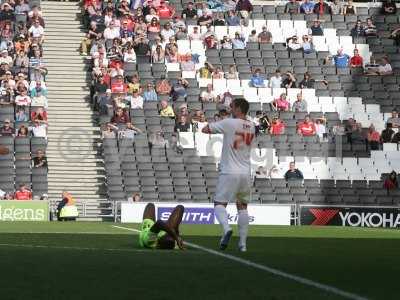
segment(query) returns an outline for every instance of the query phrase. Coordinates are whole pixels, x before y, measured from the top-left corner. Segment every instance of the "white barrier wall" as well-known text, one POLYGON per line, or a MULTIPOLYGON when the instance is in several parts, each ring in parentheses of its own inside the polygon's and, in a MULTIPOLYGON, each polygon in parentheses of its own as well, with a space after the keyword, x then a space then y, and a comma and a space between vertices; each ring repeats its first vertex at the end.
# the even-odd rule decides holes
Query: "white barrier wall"
MULTIPOLYGON (((218 224, 214 214, 213 203, 155 203, 156 211, 156 219, 167 220, 171 212, 176 205, 181 204, 185 206, 185 212, 183 218, 182 223, 187 224, 218 224)), ((250 225, 290 225, 291 213, 291 205, 269 205, 253 204, 248 206, 250 221, 250 225)), ((147 203, 121 203, 121 223, 141 223, 143 218, 143 212, 147 203)), ((237 224, 237 212, 235 204, 229 204, 227 208, 230 224, 237 224)))

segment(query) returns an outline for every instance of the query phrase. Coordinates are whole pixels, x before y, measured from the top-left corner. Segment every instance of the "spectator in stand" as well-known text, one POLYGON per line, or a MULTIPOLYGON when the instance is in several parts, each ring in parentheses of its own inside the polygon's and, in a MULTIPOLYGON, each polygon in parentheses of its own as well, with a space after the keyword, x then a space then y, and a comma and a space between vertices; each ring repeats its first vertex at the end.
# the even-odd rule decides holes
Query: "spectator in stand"
POLYGON ((304 89, 313 89, 315 84, 315 81, 307 71, 304 75, 303 80, 300 82, 299 87, 299 88, 304 89))
POLYGON ((15 200, 32 200, 32 193, 31 191, 26 184, 20 184, 19 189, 15 192, 14 197, 15 200))
POLYGON ((149 141, 150 147, 165 148, 169 148, 169 144, 168 140, 165 139, 162 131, 157 131, 157 132, 150 135, 149 141))
POLYGON ((336 67, 337 68, 346 68, 349 66, 350 56, 344 53, 342 48, 340 48, 337 52, 337 54, 332 57, 333 56, 328 56, 326 59, 326 64, 329 64, 329 61, 332 60, 332 61, 336 67))
POLYGON ((245 49, 246 48, 246 44, 245 39, 238 31, 237 33, 236 31, 235 36, 232 40, 232 45, 234 50, 240 49, 241 50, 245 49))
POLYGON ((262 33, 261 31, 258 35, 258 42, 261 43, 272 43, 272 36, 271 32, 267 30, 267 26, 263 26, 262 29, 262 33))
POLYGON ((331 7, 330 8, 329 4, 325 3, 324 0, 319 0, 314 6, 313 10, 314 14, 320 15, 331 14, 332 14, 331 7))
POLYGON ((34 126, 28 128, 34 137, 38 137, 47 138, 47 121, 36 120, 34 123, 34 126))
POLYGON ((133 91, 132 95, 128 95, 126 99, 127 100, 130 102, 130 108, 133 109, 143 109, 143 104, 144 100, 142 96, 140 95, 138 90, 133 90, 133 91))
POLYGON ((368 129, 367 137, 367 141, 371 150, 379 150, 380 146, 381 137, 378 131, 376 131, 374 125, 371 124, 369 128, 368 129))
MULTIPOLYGON (((46 86, 43 86, 41 81, 36 81, 34 87, 30 89, 30 94, 32 98, 35 97, 43 96, 46 97, 47 95, 47 90, 46 86)), ((37 105, 33 105, 33 103, 30 104, 33 106, 39 106, 37 105)))
POLYGON ((270 134, 273 135, 280 135, 285 133, 285 124, 276 116, 274 116, 272 120, 271 125, 269 129, 270 134))
POLYGON ((282 82, 282 78, 281 73, 279 69, 278 68, 275 72, 275 74, 270 78, 269 85, 270 88, 281 88, 282 82))
POLYGON ((36 110, 31 112, 31 120, 34 122, 38 120, 41 121, 47 121, 47 113, 48 112, 44 111, 43 107, 38 107, 36 110))
POLYGON ((161 45, 157 45, 155 49, 152 53, 152 62, 155 63, 164 63, 165 59, 165 52, 161 45))
POLYGON ((136 63, 136 54, 132 46, 129 46, 126 50, 123 55, 123 61, 125 62, 132 63, 136 63))
POLYGON ((223 79, 224 77, 224 72, 220 69, 222 68, 218 66, 213 70, 212 75, 212 79, 223 79))
POLYGON ((181 115, 180 114, 179 119, 176 124, 174 130, 176 132, 192 132, 192 127, 186 115, 181 115))
POLYGON ((387 75, 391 75, 393 74, 393 70, 391 65, 387 57, 383 57, 381 60, 381 64, 376 68, 371 68, 367 70, 366 75, 380 75, 382 76, 387 75))
POLYGON ((0 63, 5 63, 11 67, 12 67, 13 63, 13 60, 11 56, 10 57, 7 49, 3 49, 1 52, 0 61, 0 63))
POLYGON ((169 95, 171 91, 171 85, 169 82, 165 77, 161 77, 161 80, 156 83, 156 91, 158 95, 169 95))
POLYGON ((298 92, 296 101, 293 103, 292 107, 292 111, 297 112, 307 112, 307 103, 303 98, 302 94, 298 92))
POLYGON ((112 96, 111 89, 107 89, 105 93, 100 95, 97 99, 97 104, 99 111, 100 115, 108 115, 108 112, 111 107, 112 109, 112 103, 113 101, 112 96))
POLYGON ((203 111, 199 110, 198 109, 195 113, 195 114, 192 119, 193 124, 195 128, 196 132, 201 132, 202 128, 204 128, 208 123, 205 117, 205 115, 203 111))
POLYGON ((277 111, 289 111, 290 107, 290 103, 287 99, 287 97, 285 93, 282 93, 279 98, 273 100, 272 103, 272 107, 277 111))
POLYGON ((160 3, 160 4, 157 9, 157 13, 160 19, 170 19, 175 15, 175 11, 174 7, 169 5, 168 2, 169 1, 161 0, 160 3))
POLYGON ((226 24, 225 17, 224 19, 224 14, 222 13, 218 13, 216 17, 213 22, 213 25, 216 26, 225 26, 226 24))
POLYGON ((313 36, 323 36, 323 28, 321 26, 321 21, 317 19, 315 20, 314 20, 312 25, 311 26, 309 30, 309 34, 313 36))
POLYGON ((227 72, 225 72, 225 78, 228 79, 238 79, 238 73, 236 69, 235 65, 230 65, 227 72))
POLYGON ((290 0, 290 1, 286 3, 284 12, 286 13, 293 14, 298 14, 300 11, 300 6, 296 0, 290 0))
POLYGON ((351 132, 350 137, 350 143, 353 144, 365 144, 366 138, 363 133, 362 131, 362 127, 360 123, 355 123, 351 132))
POLYGON ((207 89, 201 92, 200 97, 200 101, 205 102, 214 102, 217 100, 217 96, 213 88, 213 85, 211 84, 207 84, 207 89))
POLYGON ((268 81, 261 75, 261 71, 258 67, 254 72, 250 80, 250 86, 257 88, 263 88, 267 86, 268 85, 268 81))
POLYGON ((282 82, 281 88, 296 88, 296 82, 297 80, 292 72, 289 71, 285 73, 286 76, 282 82))
POLYGON ((43 43, 44 39, 44 29, 41 25, 39 19, 35 19, 33 22, 32 26, 30 27, 28 31, 31 41, 33 41, 33 39, 37 39, 37 40, 40 46, 43 43))
POLYGON ((400 131, 398 131, 398 132, 394 134, 391 141, 392 143, 396 143, 399 144, 400 142, 400 131))
POLYGON ((166 100, 162 100, 160 103, 161 110, 160 111, 160 116, 163 117, 175 118, 175 114, 173 108, 170 106, 166 100))
POLYGON ((126 127, 123 129, 119 131, 118 136, 119 138, 124 139, 134 139, 136 134, 140 134, 144 132, 140 129, 136 127, 135 128, 131 122, 127 122, 129 123, 126 123, 126 127))
POLYGON ((29 132, 28 128, 24 125, 21 125, 18 130, 17 133, 17 137, 28 137, 29 133, 29 132))
POLYGON ((312 36, 307 35, 303 35, 302 38, 301 47, 303 51, 305 54, 309 54, 313 52, 314 52, 314 45, 312 40, 312 36))
POLYGON ((147 26, 147 32, 153 34, 155 34, 160 33, 161 29, 160 24, 157 18, 153 17, 150 22, 147 26))
POLYGON ((297 37, 298 36, 293 36, 286 39, 286 44, 289 51, 296 51, 301 49, 302 47, 302 46, 297 37))
POLYGON ((111 120, 111 124, 112 123, 116 125, 125 124, 130 121, 129 116, 127 112, 121 108, 117 108, 115 113, 111 120))
POLYGON ((239 0, 236 3, 236 5, 235 9, 240 15, 242 20, 242 24, 243 26, 247 26, 249 25, 249 21, 250 15, 253 10, 253 7, 250 1, 248 0, 239 0))
POLYGON ((330 3, 331 12, 334 15, 339 15, 343 14, 343 2, 342 4, 341 0, 335 0, 330 3))
POLYGON ((33 167, 35 168, 39 168, 44 167, 42 168, 47 168, 47 159, 45 155, 44 151, 39 149, 39 151, 38 149, 36 155, 33 159, 33 167))
POLYGON ((183 10, 181 15, 183 19, 189 20, 193 20, 197 19, 197 11, 194 7, 193 2, 188 2, 186 8, 183 10))
POLYGON ((218 110, 223 110, 221 109, 229 110, 232 102, 234 98, 232 94, 228 91, 226 93, 225 91, 222 95, 218 95, 217 98, 218 106, 218 110))
POLYGON ((381 133, 381 142, 384 143, 388 143, 392 142, 392 139, 395 133, 395 132, 392 128, 392 124, 387 122, 386 127, 381 133))
POLYGON ((204 78, 211 79, 212 77, 212 73, 214 68, 213 67, 210 63, 206 62, 205 62, 203 67, 200 68, 198 72, 199 72, 199 76, 200 78, 204 78))
POLYGON ((397 10, 396 4, 391 0, 384 0, 382 4, 382 11, 381 13, 385 15, 389 15, 396 14, 397 10))
POLYGON ((367 36, 376 36, 377 34, 377 29, 375 25, 373 23, 371 18, 367 18, 366 27, 365 25, 364 31, 364 35, 367 36))
POLYGON ((400 118, 396 109, 393 109, 391 115, 391 116, 387 121, 387 125, 390 124, 391 124, 391 128, 400 128, 400 118))
POLYGON ((220 42, 220 48, 223 49, 232 49, 233 47, 232 41, 228 36, 224 36, 222 40, 220 42))
POLYGON ((15 116, 15 121, 18 122, 25 122, 29 121, 29 117, 28 114, 23 107, 18 107, 15 116))
POLYGON ((316 134, 316 130, 314 122, 311 120, 309 116, 306 116, 303 122, 299 123, 297 127, 297 132, 299 135, 306 136, 313 136, 316 134))
POLYGON ((193 32, 189 34, 189 40, 193 41, 194 40, 202 40, 202 35, 199 31, 199 27, 195 26, 194 28, 193 26, 193 32))
POLYGON ((350 60, 350 67, 355 68, 362 68, 363 66, 363 59, 361 55, 359 54, 359 50, 356 48, 355 48, 353 53, 354 53, 353 57, 350 60))
POLYGON ((348 0, 348 1, 347 5, 344 6, 343 13, 345 16, 348 15, 356 15, 356 8, 353 4, 353 0, 348 0))
POLYGON ((201 26, 205 26, 210 25, 213 23, 213 20, 211 16, 204 12, 203 13, 200 17, 199 17, 197 21, 197 25, 201 26))
POLYGON ((257 30, 252 30, 249 36, 248 37, 248 43, 257 43, 258 41, 258 37, 256 31, 257 30))
POLYGON ((300 6, 300 13, 307 14, 313 14, 314 4, 312 1, 308 0, 304 0, 304 1, 300 6))
POLYGON ((158 100, 158 96, 154 88, 154 87, 153 83, 149 82, 146 86, 146 89, 143 93, 143 100, 146 101, 156 101, 158 100))
POLYGON ((14 136, 15 134, 15 130, 11 125, 10 119, 5 119, 3 123, 3 125, 0 129, 0 136, 14 136))
POLYGON ((326 125, 325 126, 326 120, 323 118, 317 118, 315 122, 316 135, 319 137, 320 141, 322 141, 327 138, 326 125))
POLYGON ((136 43, 135 41, 134 50, 137 56, 150 56, 151 54, 151 50, 147 42, 144 37, 140 37, 136 43))
POLYGON ((399 185, 398 184, 397 177, 397 173, 394 171, 392 171, 389 175, 384 182, 384 188, 388 190, 398 189, 399 185))
POLYGON ((228 10, 228 15, 226 19, 226 24, 229 26, 240 26, 240 18, 237 16, 235 11, 231 10, 229 12, 228 10))
POLYGON ((295 167, 295 162, 290 162, 289 166, 289 170, 285 173, 284 177, 286 181, 295 180, 302 180, 304 179, 303 175, 301 171, 295 167))
POLYGON ((186 90, 189 85, 188 81, 182 78, 179 78, 176 84, 173 85, 171 91, 171 97, 174 102, 180 98, 186 98, 187 96, 187 90, 186 90))
POLYGON ((159 19, 159 17, 155 8, 154 7, 150 7, 149 9, 149 13, 145 16, 145 22, 147 23, 151 23, 153 19, 156 19, 157 22, 159 19))
POLYGON ((102 138, 111 138, 115 139, 116 137, 116 132, 118 131, 118 127, 114 125, 111 123, 107 123, 106 127, 105 128, 102 132, 102 138))
POLYGON ((82 55, 86 56, 89 51, 91 46, 93 42, 102 36, 102 34, 98 28, 97 23, 95 22, 91 22, 90 25, 88 32, 86 35, 86 37, 82 40, 81 45, 81 55, 82 55))
POLYGON ((361 20, 357 20, 356 24, 354 26, 351 30, 351 33, 350 33, 352 37, 357 37, 364 36, 365 34, 365 29, 363 25, 362 24, 361 20))

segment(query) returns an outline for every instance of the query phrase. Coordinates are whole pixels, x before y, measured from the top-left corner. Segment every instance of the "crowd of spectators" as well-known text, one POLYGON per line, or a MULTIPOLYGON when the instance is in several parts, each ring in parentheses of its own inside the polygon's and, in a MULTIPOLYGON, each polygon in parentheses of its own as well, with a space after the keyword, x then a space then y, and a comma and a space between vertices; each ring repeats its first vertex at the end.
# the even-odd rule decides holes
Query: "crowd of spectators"
MULTIPOLYGON (((47 89, 45 81, 47 70, 43 57, 43 44, 45 40, 45 24, 40 7, 30 3, 26 0, 4 1, 0 7, 0 109, 1 115, 0 136, 11 137, 18 139, 34 137, 47 138, 47 89)), ((32 159, 32 168, 47 168, 47 160, 45 154, 45 149, 41 149, 31 155, 16 155, 16 159, 23 160, 32 159)), ((30 183, 23 183, 15 193, 3 194, 1 198, 6 199, 28 200, 32 199, 32 193, 29 187, 30 183)))

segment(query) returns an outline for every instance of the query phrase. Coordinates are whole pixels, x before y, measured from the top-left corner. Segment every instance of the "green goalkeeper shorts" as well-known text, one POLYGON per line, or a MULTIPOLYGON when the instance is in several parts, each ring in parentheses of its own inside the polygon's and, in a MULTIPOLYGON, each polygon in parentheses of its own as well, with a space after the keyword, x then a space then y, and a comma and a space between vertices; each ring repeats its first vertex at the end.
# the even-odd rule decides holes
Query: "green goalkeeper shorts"
POLYGON ((139 237, 139 243, 140 247, 147 248, 151 248, 153 249, 157 247, 157 243, 158 239, 165 235, 167 233, 164 231, 160 231, 159 233, 155 233, 150 230, 155 223, 153 220, 149 219, 144 219, 141 226, 139 237))

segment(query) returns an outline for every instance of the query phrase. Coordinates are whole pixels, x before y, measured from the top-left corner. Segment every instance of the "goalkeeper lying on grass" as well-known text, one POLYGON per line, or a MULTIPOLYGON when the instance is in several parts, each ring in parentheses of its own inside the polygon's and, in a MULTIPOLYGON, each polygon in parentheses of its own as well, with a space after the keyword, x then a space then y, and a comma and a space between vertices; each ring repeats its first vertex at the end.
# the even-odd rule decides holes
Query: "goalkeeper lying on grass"
POLYGON ((183 245, 183 241, 179 234, 179 226, 182 220, 184 209, 183 205, 179 205, 175 207, 167 221, 165 222, 161 220, 156 221, 155 212, 155 207, 153 203, 148 203, 144 210, 143 217, 143 221, 140 229, 139 240, 139 245, 144 248, 148 248, 169 249, 175 249, 175 242, 180 249, 184 249, 183 245))

